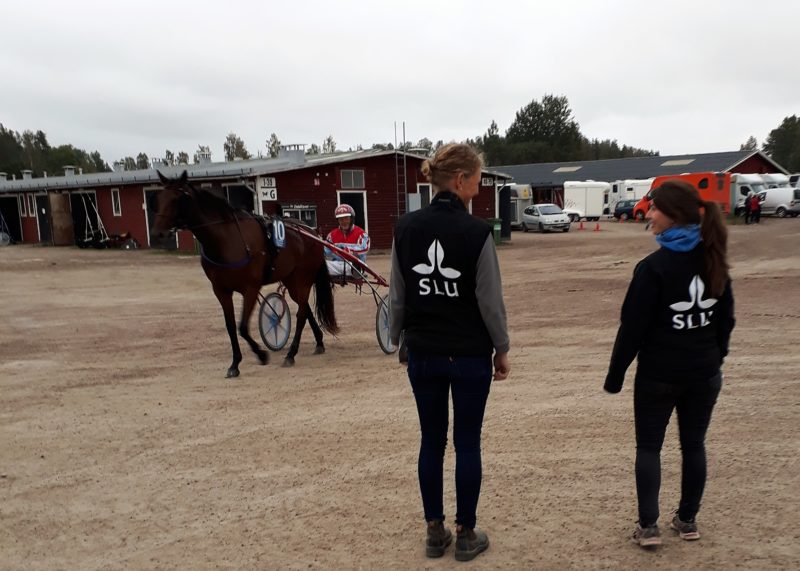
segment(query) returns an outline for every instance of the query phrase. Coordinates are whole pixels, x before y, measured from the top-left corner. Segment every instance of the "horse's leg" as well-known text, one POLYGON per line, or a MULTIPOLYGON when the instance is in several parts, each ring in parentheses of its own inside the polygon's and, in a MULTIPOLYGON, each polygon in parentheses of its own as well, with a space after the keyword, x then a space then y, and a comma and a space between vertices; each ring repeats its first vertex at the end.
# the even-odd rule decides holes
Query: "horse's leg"
POLYGON ((316 342, 316 347, 313 354, 320 354, 325 353, 325 349, 323 341, 323 334, 321 329, 316 321, 314 317, 313 312, 307 303, 307 316, 308 322, 313 332, 316 342))
POLYGON ((229 335, 232 349, 232 362, 226 374, 226 378, 231 378, 239 376, 238 364, 241 362, 242 356, 238 341, 237 335, 232 292, 223 290, 215 287, 213 290, 223 310, 225 321, 227 331, 229 335))
POLYGON ((308 303, 299 305, 296 321, 296 331, 290 348, 284 360, 283 367, 289 367, 295 364, 294 358, 298 351, 303 329, 304 329, 309 314, 308 303))
POLYGON ((266 365, 268 361, 268 354, 265 350, 261 349, 257 342, 249 335, 249 322, 252 311, 258 299, 259 288, 252 288, 245 291, 243 298, 243 302, 241 319, 239 325, 239 333, 243 339, 247 341, 253 351, 259 359, 262 365, 266 365))

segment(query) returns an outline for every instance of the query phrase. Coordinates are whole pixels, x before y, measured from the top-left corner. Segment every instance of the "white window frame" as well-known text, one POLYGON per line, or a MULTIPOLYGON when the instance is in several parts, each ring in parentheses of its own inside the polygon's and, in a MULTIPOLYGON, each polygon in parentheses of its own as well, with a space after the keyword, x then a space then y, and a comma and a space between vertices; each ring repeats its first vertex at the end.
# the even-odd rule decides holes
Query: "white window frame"
POLYGON ((340 186, 342 190, 361 190, 366 188, 365 183, 365 169, 340 169, 340 176, 339 174, 340 182, 340 186), (355 186, 355 180, 353 180, 352 174, 351 174, 351 178, 353 186, 345 186, 344 175, 345 173, 360 173, 361 175, 361 186, 355 186))
POLYGON ((282 207, 283 217, 290 217, 306 224, 310 226, 315 229, 318 227, 318 208, 312 208, 282 207), (314 225, 312 226, 302 218, 301 213, 305 212, 313 212, 314 216, 314 225), (295 213, 298 215, 297 217, 289 216, 289 213, 295 213))
POLYGON ((122 217, 122 209, 120 192, 118 188, 111 188, 111 198, 113 215, 116 217, 122 217))
MULTIPOLYGON (((421 190, 424 187, 428 187, 428 203, 429 205, 433 197, 433 185, 429 181, 425 183, 417 183, 417 193, 421 195, 423 194, 421 190)), ((422 205, 422 199, 421 202, 421 208, 426 207, 422 205)))
POLYGON ((26 195, 22 194, 17 195, 18 209, 19 214, 21 218, 27 217, 26 204, 25 196, 26 195))
POLYGON ((36 211, 35 198, 33 193, 30 193, 26 195, 27 197, 27 201, 28 217, 36 217, 36 211))
POLYGON ((337 190, 337 206, 343 204, 341 201, 341 193, 353 194, 357 193, 362 194, 363 198, 364 212, 364 231, 369 234, 368 210, 367 191, 365 190, 351 190, 344 189, 340 190, 337 190))

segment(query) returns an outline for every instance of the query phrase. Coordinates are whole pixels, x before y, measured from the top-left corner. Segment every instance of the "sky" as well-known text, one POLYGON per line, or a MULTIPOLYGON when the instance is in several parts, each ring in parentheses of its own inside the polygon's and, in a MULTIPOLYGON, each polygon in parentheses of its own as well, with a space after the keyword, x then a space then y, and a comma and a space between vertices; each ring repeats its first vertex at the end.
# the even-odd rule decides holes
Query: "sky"
POLYGON ((751 134, 760 142, 788 116, 800 114, 800 4, 797 0, 727 1, 708 0, 647 2, 622 0, 507 1, 367 0, 85 1, 32 0, 4 3, 0 51, 0 124, 16 131, 43 129, 52 146, 69 143, 91 152, 97 149, 108 163, 141 152, 163 158, 165 149, 194 153, 200 145, 209 145, 215 160, 222 160, 226 134, 236 132, 252 154, 266 151, 266 141, 274 131, 283 143, 319 144, 331 134, 340 149, 382 142, 401 140, 404 121, 407 140, 458 141, 484 134, 493 119, 504 134, 520 108, 546 94, 565 95, 584 136, 660 151, 661 155, 738 150, 751 134))

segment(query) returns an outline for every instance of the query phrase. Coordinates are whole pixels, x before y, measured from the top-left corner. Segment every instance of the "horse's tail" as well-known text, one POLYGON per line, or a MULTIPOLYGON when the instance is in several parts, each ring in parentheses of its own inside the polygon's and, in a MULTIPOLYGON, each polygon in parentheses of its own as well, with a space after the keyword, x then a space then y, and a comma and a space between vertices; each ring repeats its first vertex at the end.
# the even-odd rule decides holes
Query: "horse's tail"
POLYGON ((317 321, 322 328, 331 334, 335 335, 339 332, 339 328, 336 319, 334 307, 333 288, 328 270, 327 263, 323 260, 315 276, 316 312, 317 321))

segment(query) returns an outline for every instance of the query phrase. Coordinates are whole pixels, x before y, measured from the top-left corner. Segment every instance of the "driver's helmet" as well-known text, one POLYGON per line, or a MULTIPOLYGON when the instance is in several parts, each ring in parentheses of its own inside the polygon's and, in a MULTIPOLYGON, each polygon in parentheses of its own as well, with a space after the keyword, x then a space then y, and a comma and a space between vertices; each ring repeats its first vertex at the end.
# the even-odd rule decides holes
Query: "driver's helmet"
POLYGON ((346 204, 340 204, 335 210, 335 217, 338 219, 344 217, 351 217, 351 223, 354 223, 355 217, 355 211, 350 205, 346 204))

